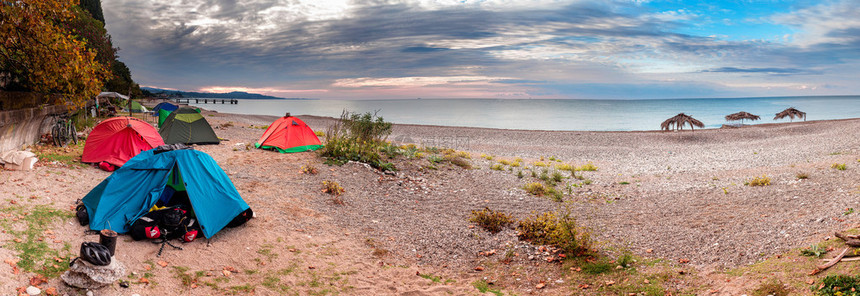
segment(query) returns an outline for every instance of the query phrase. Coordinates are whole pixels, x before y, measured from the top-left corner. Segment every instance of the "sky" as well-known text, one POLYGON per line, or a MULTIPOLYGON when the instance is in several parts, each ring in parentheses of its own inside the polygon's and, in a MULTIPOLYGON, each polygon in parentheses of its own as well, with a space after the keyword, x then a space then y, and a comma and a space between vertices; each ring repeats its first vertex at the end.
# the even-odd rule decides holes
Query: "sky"
POLYGON ((102 2, 108 33, 140 86, 189 91, 216 92, 243 91, 282 97, 333 99, 488 98, 533 99, 637 99, 830 95, 860 95, 860 0, 814 1, 749 0, 729 1, 627 1, 409 0, 405 1, 293 0, 106 0, 102 2))

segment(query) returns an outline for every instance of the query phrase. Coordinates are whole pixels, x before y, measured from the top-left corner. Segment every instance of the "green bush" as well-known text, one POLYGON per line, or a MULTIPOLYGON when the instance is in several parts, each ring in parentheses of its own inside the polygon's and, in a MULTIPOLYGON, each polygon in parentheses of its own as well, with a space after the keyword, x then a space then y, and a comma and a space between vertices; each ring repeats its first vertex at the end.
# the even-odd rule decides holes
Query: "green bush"
POLYGON ((845 163, 841 164, 835 163, 831 165, 831 168, 839 170, 846 170, 847 168, 845 163))
POLYGON ((381 170, 395 170, 394 164, 382 161, 380 153, 385 152, 390 158, 399 154, 399 148, 384 141, 391 132, 391 123, 384 121, 382 117, 369 113, 361 114, 344 111, 337 123, 329 127, 324 147, 319 150, 320 155, 329 159, 328 163, 341 164, 351 161, 363 162, 381 170))
POLYGON ((473 210, 472 215, 469 221, 477 224, 488 231, 494 234, 500 232, 505 227, 516 221, 509 215, 501 212, 493 211, 486 207, 480 211, 473 210))
POLYGON ((550 212, 545 213, 532 216, 519 222, 518 229, 520 239, 530 241, 535 244, 548 245, 558 248, 566 254, 570 256, 579 256, 588 252, 591 246, 590 233, 581 227, 577 226, 575 218, 571 217, 569 212, 562 213, 550 212))

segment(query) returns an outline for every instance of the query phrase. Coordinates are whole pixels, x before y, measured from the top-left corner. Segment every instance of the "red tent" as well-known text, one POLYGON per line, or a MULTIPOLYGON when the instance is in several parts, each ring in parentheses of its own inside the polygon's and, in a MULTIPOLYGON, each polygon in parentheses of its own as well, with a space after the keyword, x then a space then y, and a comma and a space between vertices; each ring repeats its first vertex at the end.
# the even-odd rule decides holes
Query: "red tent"
POLYGON ((278 119, 272 123, 255 145, 257 148, 266 149, 273 149, 283 153, 311 151, 321 148, 322 146, 320 141, 311 128, 301 120, 295 117, 290 116, 286 116, 278 119))
POLYGON ((118 167, 122 166, 127 161, 141 152, 145 151, 164 144, 164 142, 156 129, 148 123, 133 117, 113 117, 102 122, 96 126, 94 128, 88 137, 83 151, 82 162, 87 163, 95 163, 106 162, 118 167))

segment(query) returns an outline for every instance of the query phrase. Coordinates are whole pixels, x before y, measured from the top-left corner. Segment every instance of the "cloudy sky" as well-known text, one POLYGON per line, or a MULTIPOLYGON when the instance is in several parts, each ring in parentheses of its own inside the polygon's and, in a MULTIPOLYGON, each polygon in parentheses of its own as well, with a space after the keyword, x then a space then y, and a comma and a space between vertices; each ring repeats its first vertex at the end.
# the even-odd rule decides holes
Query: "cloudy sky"
POLYGON ((418 0, 396 1, 302 0, 103 0, 106 24, 121 58, 131 69, 135 80, 144 86, 191 91, 224 92, 238 90, 284 97, 347 99, 431 98, 537 98, 618 99, 827 95, 860 94, 860 0, 824 1, 739 0, 735 1, 624 1, 418 0))

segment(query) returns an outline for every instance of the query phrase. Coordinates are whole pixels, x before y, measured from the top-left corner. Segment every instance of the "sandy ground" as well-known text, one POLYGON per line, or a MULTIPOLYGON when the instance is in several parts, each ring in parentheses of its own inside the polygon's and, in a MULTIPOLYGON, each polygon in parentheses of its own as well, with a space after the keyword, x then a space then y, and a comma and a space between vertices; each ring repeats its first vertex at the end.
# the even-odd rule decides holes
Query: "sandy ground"
MULTIPOLYGON (((523 294, 565 295, 572 292, 553 264, 536 264, 542 252, 519 240, 512 228, 493 235, 468 223, 471 211, 488 207, 525 219, 529 214, 568 207, 581 224, 590 227, 601 248, 619 250, 670 261, 689 260, 689 266, 705 275, 755 262, 817 240, 860 221, 856 213, 845 215, 847 208, 857 208, 860 195, 860 119, 749 126, 744 128, 677 132, 561 132, 395 125, 391 141, 470 151, 475 170, 440 164, 437 170, 422 169, 427 160, 394 160, 400 171, 390 176, 356 163, 330 167, 313 153, 283 154, 249 148, 275 117, 206 113, 218 136, 227 140, 220 144, 195 147, 213 156, 258 216, 243 227, 221 231, 214 238, 181 245, 185 250, 165 249, 162 257, 155 257, 160 246, 120 237, 117 259, 129 266, 131 288, 115 285, 94 291, 96 295, 236 294, 281 295, 479 295, 471 283, 477 280, 496 282, 507 291, 523 294), (592 184, 571 188, 563 204, 527 194, 521 187, 531 178, 518 179, 516 169, 497 171, 488 168, 498 160, 520 157, 528 164, 552 157, 577 166, 591 161, 599 170, 582 173, 592 184), (479 251, 512 250, 521 255, 514 259, 517 275, 474 271, 475 266, 496 266, 501 258, 478 256, 479 251), (322 180, 338 181, 346 190, 340 205, 320 190, 322 180), (749 179, 765 175, 772 179, 770 187, 743 186, 749 179), (314 165, 321 173, 311 176, 300 171, 303 165, 314 165), (847 171, 831 169, 832 163, 846 163, 847 171), (440 284, 415 274, 439 276, 440 284), (534 289, 539 280, 549 283, 543 290, 534 289), (809 179, 797 180, 797 173, 807 174, 809 179), (480 154, 496 156, 492 161, 481 158, 480 154), (139 283, 140 277, 148 277, 150 284, 139 283)), ((97 169, 40 162, 34 171, 1 171, 0 176, 4 225, 20 232, 24 214, 39 204, 70 213, 74 202, 110 174, 97 169)), ((71 256, 82 241, 97 241, 97 235, 88 235, 72 218, 56 219, 40 238, 55 250, 69 243, 71 256)), ((0 269, 0 294, 13 294, 18 287, 26 287, 31 273, 14 274, 11 264, 1 264, 0 269)), ((15 259, 18 253, 9 247, 15 237, 5 231, 0 235, 0 259, 15 259)), ((301 116, 315 130, 325 130, 333 119, 301 116)), ((56 287, 61 293, 82 294, 54 279, 41 287, 56 287)), ((750 287, 719 285, 712 287, 729 295, 750 287)), ((582 181, 567 179, 558 188, 582 181)))

